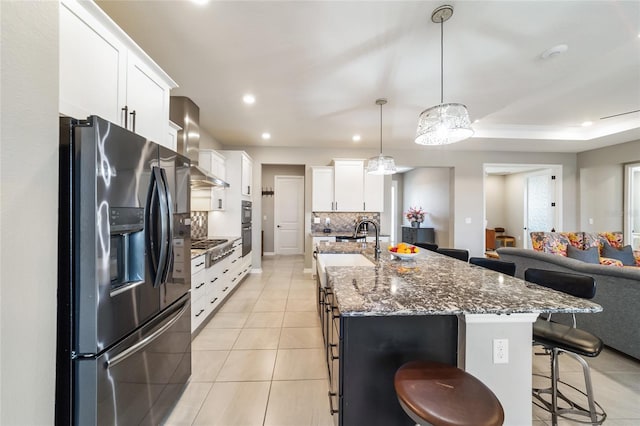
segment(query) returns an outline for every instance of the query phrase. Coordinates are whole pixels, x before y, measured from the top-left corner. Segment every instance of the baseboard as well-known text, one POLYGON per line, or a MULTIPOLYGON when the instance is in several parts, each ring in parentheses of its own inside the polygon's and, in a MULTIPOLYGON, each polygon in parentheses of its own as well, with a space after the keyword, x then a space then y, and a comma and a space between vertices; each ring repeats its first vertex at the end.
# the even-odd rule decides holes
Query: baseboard
POLYGON ((315 273, 313 269, 314 268, 304 268, 303 271, 303 273, 308 273, 316 275, 315 274, 315 273))
POLYGON ((265 252, 264 251, 263 256, 275 256, 275 252, 265 252))
POLYGON ((262 274, 263 272, 262 268, 253 268, 248 272, 251 274, 262 274))

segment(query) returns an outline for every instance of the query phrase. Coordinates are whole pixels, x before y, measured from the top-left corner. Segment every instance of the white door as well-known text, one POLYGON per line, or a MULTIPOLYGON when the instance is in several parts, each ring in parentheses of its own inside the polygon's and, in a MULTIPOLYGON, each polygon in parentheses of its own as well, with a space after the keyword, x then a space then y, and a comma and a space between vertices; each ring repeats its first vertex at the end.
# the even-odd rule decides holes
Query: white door
POLYGON ((553 229, 559 231, 557 216, 557 212, 559 208, 558 201, 556 198, 556 180, 554 172, 550 169, 542 172, 530 175, 526 179, 525 211, 525 218, 524 241, 526 241, 526 248, 531 248, 530 232, 551 232, 553 229))
POLYGON ((287 255, 304 254, 304 248, 303 226, 304 214, 304 176, 275 176, 274 193, 274 221, 275 225, 274 234, 274 248, 276 254, 287 255))
POLYGON ((625 244, 631 244, 634 250, 640 250, 640 163, 625 165, 625 188, 627 189, 625 193, 625 244))

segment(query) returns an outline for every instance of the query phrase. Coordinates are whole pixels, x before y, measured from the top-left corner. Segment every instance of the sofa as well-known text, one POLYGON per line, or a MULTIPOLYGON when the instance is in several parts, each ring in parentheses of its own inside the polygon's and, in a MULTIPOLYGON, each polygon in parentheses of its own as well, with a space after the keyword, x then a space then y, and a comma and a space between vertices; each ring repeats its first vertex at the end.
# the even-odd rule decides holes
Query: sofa
MULTIPOLYGON (((598 257, 599 264, 615 266, 624 266, 622 262, 604 255, 605 247, 619 249, 623 249, 623 236, 622 232, 603 232, 599 233, 577 232, 532 232, 530 233, 533 250, 559 255, 572 257, 572 253, 569 252, 572 247, 582 251, 589 249, 593 247, 597 247, 598 257)), ((640 266, 640 251, 633 251, 634 265, 627 266, 640 266)), ((629 246, 628 250, 631 251, 629 246)))
MULTIPOLYGON (((600 337, 607 346, 640 360, 640 268, 631 266, 618 267, 609 265, 588 263, 564 256, 547 252, 518 248, 504 247, 496 250, 501 260, 510 261, 516 263, 516 277, 524 278, 524 271, 528 268, 534 268, 589 275, 595 278, 596 284, 596 294, 593 300, 604 308, 602 312, 590 314, 576 314, 578 327, 587 330, 600 337)), ((553 314, 553 320, 568 324, 571 319, 569 315, 559 314, 553 314)))

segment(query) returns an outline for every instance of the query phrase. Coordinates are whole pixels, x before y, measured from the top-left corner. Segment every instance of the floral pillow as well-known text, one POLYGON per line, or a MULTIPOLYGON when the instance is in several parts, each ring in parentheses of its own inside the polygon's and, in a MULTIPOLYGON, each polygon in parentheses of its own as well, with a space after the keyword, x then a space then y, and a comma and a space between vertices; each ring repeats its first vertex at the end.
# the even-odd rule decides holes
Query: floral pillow
POLYGON ((567 233, 530 232, 533 250, 559 255, 567 256, 567 246, 571 244, 567 233))
POLYGON ((624 267, 623 263, 619 260, 605 257, 600 257, 599 263, 602 265, 613 266, 624 267))

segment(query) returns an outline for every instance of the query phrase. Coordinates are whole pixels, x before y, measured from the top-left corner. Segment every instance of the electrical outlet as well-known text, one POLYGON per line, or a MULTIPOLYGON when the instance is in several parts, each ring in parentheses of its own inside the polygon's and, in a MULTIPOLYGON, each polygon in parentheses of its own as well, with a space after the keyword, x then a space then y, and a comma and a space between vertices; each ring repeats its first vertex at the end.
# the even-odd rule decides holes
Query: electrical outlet
POLYGON ((493 339, 493 364, 507 364, 509 359, 508 352, 509 352, 508 345, 508 339, 493 339))
POLYGON ((320 218, 318 217, 314 217, 314 224, 319 224, 320 222, 320 218))

